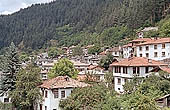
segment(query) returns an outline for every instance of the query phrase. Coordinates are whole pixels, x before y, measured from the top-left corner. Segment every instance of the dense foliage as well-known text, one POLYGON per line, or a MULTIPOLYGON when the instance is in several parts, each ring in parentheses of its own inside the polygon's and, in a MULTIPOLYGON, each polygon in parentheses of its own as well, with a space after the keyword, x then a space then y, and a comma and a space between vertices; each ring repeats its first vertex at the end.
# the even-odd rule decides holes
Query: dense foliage
POLYGON ((113 91, 108 89, 105 85, 101 84, 95 84, 95 85, 88 87, 82 88, 78 88, 74 90, 70 97, 69 97, 65 100, 61 101, 60 106, 61 108, 62 106, 63 110, 100 110, 120 110, 120 106, 119 105, 116 97, 116 93, 113 91))
POLYGON ((48 4, 39 4, 33 5, 26 9, 22 9, 18 12, 11 15, 0 15, 0 48, 8 46, 12 41, 22 49, 25 48, 29 48, 38 49, 44 46, 46 47, 53 44, 51 41, 56 41, 55 45, 56 44, 65 45, 72 45, 72 44, 76 45, 81 42, 84 45, 90 43, 96 43, 96 38, 101 44, 106 42, 110 44, 111 42, 116 44, 123 38, 127 35, 126 26, 131 29, 137 28, 143 26, 144 24, 148 25, 149 24, 153 25, 156 22, 163 18, 168 12, 169 0, 57 0, 53 2, 48 4), (112 27, 111 30, 118 27, 116 26, 121 26, 125 27, 125 29, 118 30, 114 32, 115 31, 110 31, 110 27, 112 27), (105 37, 105 33, 109 33, 109 35, 106 36, 105 37), (98 39, 98 35, 101 35, 99 39, 98 39))
MULTIPOLYGON (((167 73, 163 71, 160 71, 159 76, 157 75, 151 74, 151 75, 145 78, 141 78, 135 77, 132 79, 126 82, 124 86, 125 93, 120 95, 116 94, 113 90, 112 85, 113 81, 113 77, 110 74, 112 73, 108 73, 105 75, 106 81, 107 86, 101 84, 95 85, 85 88, 79 88, 74 90, 71 95, 65 100, 61 101, 60 106, 65 110, 115 110, 160 110, 155 100, 160 97, 161 97, 170 93, 170 82, 169 73, 167 73)), ((161 110, 168 110, 163 108, 162 108, 161 110)))
POLYGON ((124 87, 125 91, 125 94, 121 97, 122 103, 121 103, 123 108, 126 109, 131 109, 133 108, 135 110, 159 110, 159 108, 156 104, 155 99, 156 99, 162 96, 166 95, 170 93, 170 79, 168 73, 162 71, 162 72, 159 73, 159 76, 154 74, 149 76, 149 77, 143 79, 141 78, 135 78, 132 80, 126 83, 125 83, 124 87))
POLYGON ((17 74, 20 68, 20 63, 17 49, 13 43, 11 43, 11 45, 7 48, 6 52, 2 57, 0 63, 0 67, 1 67, 0 69, 3 73, 0 80, 1 84, 0 82, 1 85, 0 86, 0 93, 2 93, 3 94, 9 92, 7 91, 11 91, 15 89, 16 77, 17 74))
POLYGON ((104 68, 106 69, 104 70, 108 70, 110 66, 110 65, 114 60, 114 58, 112 54, 110 53, 100 59, 99 65, 104 68))
POLYGON ((72 62, 69 60, 65 58, 62 59, 60 59, 53 67, 50 71, 50 73, 48 75, 49 78, 54 78, 58 76, 66 76, 66 75, 72 78, 76 78, 76 77, 78 73, 77 68, 76 70, 72 62))
POLYGON ((28 65, 25 69, 21 69, 16 76, 16 80, 15 89, 13 90, 9 93, 11 100, 13 100, 13 103, 18 110, 33 110, 35 105, 39 102, 37 101, 41 101, 41 94, 39 90, 38 85, 42 84, 41 83, 40 74, 39 76, 40 70, 40 69, 32 64, 28 65))

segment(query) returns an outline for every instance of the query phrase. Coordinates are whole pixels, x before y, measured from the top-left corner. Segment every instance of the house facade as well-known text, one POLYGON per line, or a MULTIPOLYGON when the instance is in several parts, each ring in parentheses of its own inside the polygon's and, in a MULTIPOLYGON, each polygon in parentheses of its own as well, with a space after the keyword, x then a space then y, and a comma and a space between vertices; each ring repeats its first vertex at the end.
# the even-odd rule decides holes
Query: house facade
POLYGON ((152 40, 149 38, 140 38, 133 40, 129 42, 129 44, 123 46, 123 58, 129 58, 135 56, 136 56, 137 52, 136 47, 136 45, 152 40))
POLYGON ((170 38, 155 38, 153 39, 148 41, 140 44, 136 45, 137 53, 137 57, 146 57, 150 59, 157 60, 163 60, 169 58, 170 58, 170 38))
POLYGON ((61 110, 59 106, 60 100, 65 99, 69 96, 74 88, 81 87, 85 87, 89 86, 89 85, 78 81, 70 78, 67 76, 59 76, 50 80, 45 81, 41 86, 40 84, 40 92, 41 92, 43 97, 43 101, 39 104, 37 109, 40 110, 61 110))
POLYGON ((87 80, 99 82, 104 81, 104 74, 105 76, 104 68, 100 67, 101 66, 90 65, 87 69, 87 70, 79 72, 78 75, 77 79, 80 81, 85 81, 88 77, 89 79, 87 80))
POLYGON ((121 61, 112 63, 110 66, 112 68, 114 79, 115 91, 120 92, 118 93, 123 93, 124 91, 123 86, 125 83, 127 81, 131 79, 136 76, 137 77, 145 77, 147 73, 153 69, 154 68, 160 66, 166 66, 168 65, 161 62, 149 59, 142 57, 133 57, 131 58, 125 59, 121 61))

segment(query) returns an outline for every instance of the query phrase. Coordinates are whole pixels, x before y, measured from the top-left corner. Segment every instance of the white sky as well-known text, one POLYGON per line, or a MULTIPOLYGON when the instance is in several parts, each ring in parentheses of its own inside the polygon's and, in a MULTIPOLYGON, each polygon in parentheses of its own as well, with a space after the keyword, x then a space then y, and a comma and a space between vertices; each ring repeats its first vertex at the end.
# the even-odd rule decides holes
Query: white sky
POLYGON ((47 3, 55 0, 0 0, 0 14, 10 14, 20 10, 20 8, 25 8, 32 5, 32 4, 41 3, 47 3))

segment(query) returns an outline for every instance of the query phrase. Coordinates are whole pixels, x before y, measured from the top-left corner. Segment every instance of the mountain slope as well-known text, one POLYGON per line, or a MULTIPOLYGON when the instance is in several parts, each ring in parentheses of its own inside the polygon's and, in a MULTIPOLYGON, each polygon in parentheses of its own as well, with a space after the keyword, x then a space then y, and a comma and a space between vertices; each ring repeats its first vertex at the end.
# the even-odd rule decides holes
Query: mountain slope
POLYGON ((72 31, 65 29, 58 33, 65 32, 69 31, 66 36, 69 36, 84 31, 88 32, 93 33, 93 32, 100 33, 109 27, 112 27, 118 25, 122 25, 127 26, 132 29, 138 28, 146 23, 153 24, 158 21, 164 17, 164 11, 169 5, 170 0, 55 0, 57 1, 47 4, 41 4, 33 5, 27 9, 23 9, 18 12, 11 15, 4 16, 0 16, 0 48, 7 46, 12 40, 16 44, 23 48, 31 48, 36 49, 48 46, 48 42, 52 39, 57 40, 58 43, 62 39, 63 41, 63 34, 57 34, 58 30, 57 29, 64 26, 69 25, 72 31))

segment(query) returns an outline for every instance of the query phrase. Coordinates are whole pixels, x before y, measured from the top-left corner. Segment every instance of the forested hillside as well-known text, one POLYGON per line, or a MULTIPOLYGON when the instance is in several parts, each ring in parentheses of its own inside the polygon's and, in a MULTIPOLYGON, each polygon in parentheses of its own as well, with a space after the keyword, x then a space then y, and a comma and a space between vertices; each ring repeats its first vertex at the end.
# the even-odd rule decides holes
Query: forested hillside
POLYGON ((131 34, 133 29, 136 29, 142 26, 150 25, 154 25, 158 21, 165 17, 169 12, 169 8, 170 0, 57 0, 53 2, 46 4, 41 4, 33 5, 29 8, 23 9, 11 15, 0 15, 0 48, 7 46, 13 41, 17 45, 21 48, 28 48, 37 49, 49 46, 53 44, 58 45, 63 45, 67 46, 79 44, 81 41, 81 45, 85 45, 95 43, 113 45, 118 44, 119 41, 123 39, 127 36, 131 34))

